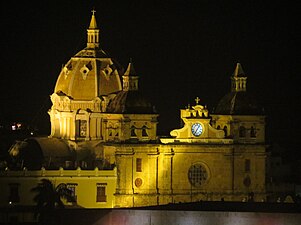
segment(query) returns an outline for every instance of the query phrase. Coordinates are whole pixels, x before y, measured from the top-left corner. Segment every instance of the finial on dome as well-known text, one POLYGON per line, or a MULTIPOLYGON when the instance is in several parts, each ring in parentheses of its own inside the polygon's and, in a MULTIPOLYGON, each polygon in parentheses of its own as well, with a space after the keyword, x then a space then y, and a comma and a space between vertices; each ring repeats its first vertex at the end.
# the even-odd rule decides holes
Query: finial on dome
POLYGON ((87 40, 87 47, 90 48, 94 49, 99 47, 99 28, 98 30, 95 14, 96 11, 94 9, 90 12, 92 12, 92 15, 89 27, 87 30, 88 39, 87 40))
POLYGON ((96 10, 93 9, 91 12, 92 12, 92 15, 90 23, 89 29, 97 29, 97 24, 95 14, 96 10))

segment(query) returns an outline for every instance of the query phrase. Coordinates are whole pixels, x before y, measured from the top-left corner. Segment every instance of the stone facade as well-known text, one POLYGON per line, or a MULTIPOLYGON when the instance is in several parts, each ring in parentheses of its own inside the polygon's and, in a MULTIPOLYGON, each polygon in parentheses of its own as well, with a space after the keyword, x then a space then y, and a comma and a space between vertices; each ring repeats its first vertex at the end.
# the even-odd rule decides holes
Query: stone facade
MULTIPOLYGON (((233 138, 226 137, 224 131, 214 128, 209 124, 212 120, 209 116, 205 107, 198 104, 190 109, 181 110, 184 127, 180 129, 171 131, 172 138, 160 138, 161 144, 156 145, 126 144, 116 146, 115 157, 118 170, 118 176, 116 194, 116 206, 140 206, 152 204, 161 204, 198 201, 218 201, 222 200, 233 201, 262 201, 266 200, 265 183, 265 165, 266 155, 265 146, 261 135, 254 137, 238 137, 239 133, 233 138), (195 133, 194 124, 198 124, 201 128, 200 134, 195 133)), ((247 120, 257 128, 262 126, 262 118, 246 116, 240 119, 245 126, 247 120)), ((224 124, 231 121, 224 122, 230 117, 215 116, 216 124, 224 124), (219 118, 222 118, 220 123, 219 118)), ((229 131, 235 130, 235 125, 229 127, 229 131)))

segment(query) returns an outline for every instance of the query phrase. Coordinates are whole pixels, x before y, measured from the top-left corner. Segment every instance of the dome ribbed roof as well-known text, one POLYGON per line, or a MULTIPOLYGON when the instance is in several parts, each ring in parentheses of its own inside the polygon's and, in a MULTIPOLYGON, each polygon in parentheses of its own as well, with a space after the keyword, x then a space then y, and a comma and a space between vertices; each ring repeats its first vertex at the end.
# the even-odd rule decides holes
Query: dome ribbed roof
POLYGON ((103 51, 100 46, 99 39, 100 39, 99 30, 97 26, 95 15, 94 16, 95 11, 91 11, 93 12, 89 28, 87 30, 87 47, 80 51, 65 64, 62 69, 57 80, 54 93, 63 93, 75 100, 91 100, 99 96, 119 92, 122 88, 119 73, 121 68, 117 62, 103 51))
POLYGON ((214 114, 228 115, 259 115, 263 114, 263 108, 259 106, 257 102, 253 96, 246 92, 231 92, 227 94, 219 101, 219 102, 214 112, 214 114))
POLYGON ((140 91, 120 91, 115 97, 109 104, 107 108, 107 112, 112 113, 117 113, 136 114, 151 114, 156 113, 154 106, 142 95, 140 91))

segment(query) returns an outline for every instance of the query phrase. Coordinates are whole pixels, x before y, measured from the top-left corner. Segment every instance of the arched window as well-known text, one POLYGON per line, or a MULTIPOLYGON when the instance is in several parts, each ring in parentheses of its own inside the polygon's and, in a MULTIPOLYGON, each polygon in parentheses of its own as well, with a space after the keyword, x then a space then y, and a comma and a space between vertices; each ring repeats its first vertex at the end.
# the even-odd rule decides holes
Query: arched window
POLYGON ((216 129, 219 130, 220 130, 220 125, 218 125, 216 129))
POLYGON ((76 120, 76 136, 79 137, 86 137, 87 127, 87 121, 85 120, 76 120))
POLYGON ((137 135, 136 134, 136 130, 134 126, 132 126, 131 129, 131 137, 136 137, 137 135))
POLYGON ((251 137, 255 138, 256 136, 256 131, 254 127, 252 126, 251 125, 250 133, 250 137, 251 137))
POLYGON ((223 130, 225 134, 225 138, 226 136, 227 138, 228 134, 227 126, 224 126, 223 130))
POLYGON ((146 129, 147 131, 147 127, 145 126, 143 126, 142 129, 142 135, 143 137, 147 137, 148 135, 146 129))
POLYGON ((245 159, 245 172, 250 172, 251 170, 251 164, 250 159, 245 159))
POLYGON ((239 137, 246 137, 246 130, 244 126, 240 126, 239 129, 239 137))

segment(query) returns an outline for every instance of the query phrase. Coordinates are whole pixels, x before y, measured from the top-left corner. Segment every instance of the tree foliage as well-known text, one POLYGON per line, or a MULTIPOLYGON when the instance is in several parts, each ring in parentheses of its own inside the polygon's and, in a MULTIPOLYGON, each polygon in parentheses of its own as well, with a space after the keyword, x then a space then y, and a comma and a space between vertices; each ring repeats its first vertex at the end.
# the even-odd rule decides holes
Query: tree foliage
POLYGON ((74 198, 72 194, 73 194, 71 190, 66 187, 68 186, 64 183, 59 184, 57 187, 49 180, 47 179, 42 179, 40 183, 35 187, 31 189, 31 191, 37 193, 34 198, 33 200, 37 203, 35 217, 39 219, 39 221, 44 220, 47 213, 53 213, 54 209, 60 208, 64 208, 64 205, 62 199, 65 199, 71 202, 74 202, 74 198))

